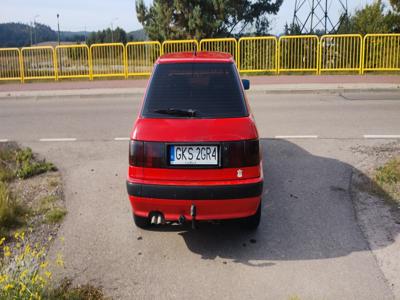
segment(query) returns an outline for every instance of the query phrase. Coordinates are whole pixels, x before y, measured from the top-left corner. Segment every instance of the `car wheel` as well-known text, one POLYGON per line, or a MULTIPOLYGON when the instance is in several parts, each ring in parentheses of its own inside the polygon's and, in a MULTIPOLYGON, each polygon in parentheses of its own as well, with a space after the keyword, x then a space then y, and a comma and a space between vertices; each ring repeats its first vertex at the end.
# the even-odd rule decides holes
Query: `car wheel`
POLYGON ((244 219, 243 218, 243 223, 242 223, 244 228, 250 230, 256 230, 258 227, 260 223, 261 215, 261 203, 260 203, 257 210, 255 214, 244 219))
POLYGON ((141 217, 134 214, 133 213, 133 217, 135 225, 140 228, 145 228, 149 227, 150 223, 148 218, 146 217, 141 217))

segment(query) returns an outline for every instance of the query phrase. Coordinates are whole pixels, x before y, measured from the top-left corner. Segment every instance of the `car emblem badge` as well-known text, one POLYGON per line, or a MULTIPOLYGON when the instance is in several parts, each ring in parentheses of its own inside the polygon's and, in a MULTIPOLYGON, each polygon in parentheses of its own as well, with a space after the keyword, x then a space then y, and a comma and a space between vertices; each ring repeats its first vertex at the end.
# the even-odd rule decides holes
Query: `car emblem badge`
POLYGON ((237 177, 240 178, 243 176, 243 171, 240 169, 238 169, 237 172, 237 177))

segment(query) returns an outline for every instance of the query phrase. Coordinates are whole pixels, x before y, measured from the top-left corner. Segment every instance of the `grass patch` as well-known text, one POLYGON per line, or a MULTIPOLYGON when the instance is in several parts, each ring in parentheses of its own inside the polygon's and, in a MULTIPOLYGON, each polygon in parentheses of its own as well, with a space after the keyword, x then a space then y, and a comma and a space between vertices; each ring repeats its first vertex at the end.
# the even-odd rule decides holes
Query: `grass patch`
POLYGON ((385 197, 385 199, 400 205, 400 156, 389 161, 384 165, 376 169, 374 179, 374 181, 377 186, 376 192, 385 197))
POLYGON ((67 213, 66 209, 58 207, 53 208, 45 213, 45 219, 47 223, 53 223, 53 224, 61 222, 67 213))
POLYGON ((12 149, 8 148, 4 148, 6 149, 0 149, 0 182, 7 182, 11 181, 15 178, 15 174, 13 170, 14 153, 13 153, 12 149))
POLYGON ((60 286, 56 289, 50 292, 44 299, 55 300, 104 300, 106 299, 101 289, 90 285, 84 285, 76 287, 72 287, 72 283, 71 280, 63 280, 60 286))
POLYGON ((61 222, 67 213, 65 209, 58 206, 57 205, 58 197, 54 195, 49 195, 47 196, 46 196, 41 199, 38 207, 37 214, 44 215, 44 219, 46 223, 51 223, 53 224, 61 222))
POLYGON ((33 153, 30 148, 25 148, 27 149, 20 150, 16 152, 16 158, 15 158, 17 166, 16 175, 19 178, 24 179, 50 171, 57 171, 56 167, 51 163, 44 161, 46 160, 39 161, 35 161, 33 153))
POLYGON ((20 225, 24 223, 23 218, 25 211, 21 205, 18 202, 16 198, 9 190, 5 182, 0 182, 0 235, 5 235, 4 231, 15 227, 20 225))

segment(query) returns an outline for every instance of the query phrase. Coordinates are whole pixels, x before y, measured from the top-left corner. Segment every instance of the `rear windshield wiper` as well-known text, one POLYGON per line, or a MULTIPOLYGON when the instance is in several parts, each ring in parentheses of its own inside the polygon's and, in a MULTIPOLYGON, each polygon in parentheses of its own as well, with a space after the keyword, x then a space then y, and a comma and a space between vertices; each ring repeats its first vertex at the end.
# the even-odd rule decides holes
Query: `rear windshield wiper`
POLYGON ((152 112, 162 114, 174 115, 179 116, 185 116, 192 117, 196 116, 197 112, 196 110, 190 109, 183 109, 170 108, 166 109, 157 109, 152 111, 152 112))

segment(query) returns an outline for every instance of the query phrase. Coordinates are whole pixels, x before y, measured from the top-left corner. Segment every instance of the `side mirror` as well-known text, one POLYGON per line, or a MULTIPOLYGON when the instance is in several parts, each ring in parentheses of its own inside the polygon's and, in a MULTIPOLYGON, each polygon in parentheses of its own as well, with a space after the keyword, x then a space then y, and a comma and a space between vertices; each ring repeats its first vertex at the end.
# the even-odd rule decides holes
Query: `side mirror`
POLYGON ((246 79, 242 79, 242 83, 245 90, 249 90, 250 88, 250 81, 246 79))

